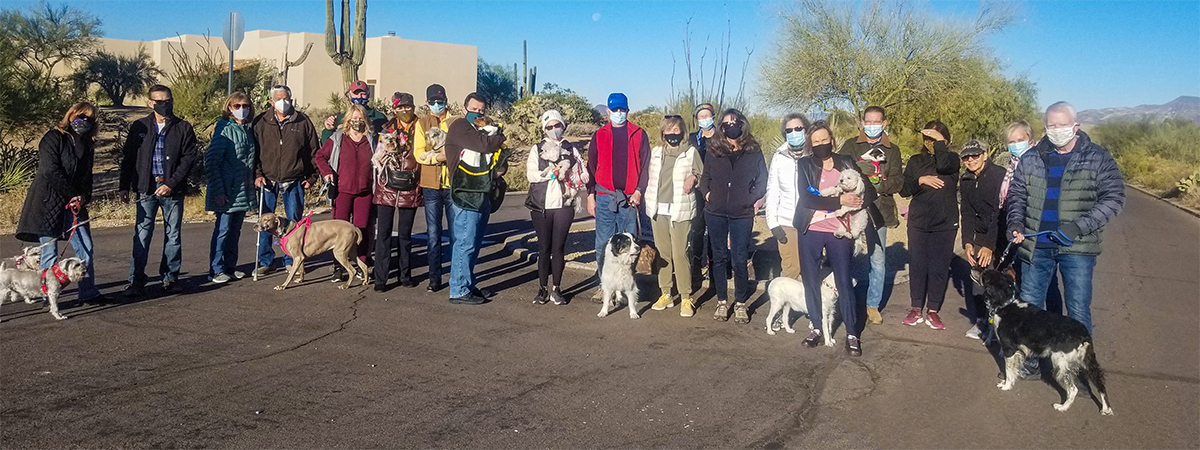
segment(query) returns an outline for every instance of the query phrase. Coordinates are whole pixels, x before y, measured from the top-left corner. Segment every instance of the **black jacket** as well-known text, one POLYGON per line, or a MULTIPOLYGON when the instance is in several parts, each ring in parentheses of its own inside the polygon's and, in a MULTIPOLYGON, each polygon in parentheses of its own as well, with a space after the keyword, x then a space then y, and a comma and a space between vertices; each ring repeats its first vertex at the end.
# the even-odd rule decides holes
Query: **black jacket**
POLYGON ((879 169, 882 173, 881 180, 874 185, 879 198, 874 202, 875 210, 872 214, 873 223, 875 227, 883 226, 894 227, 899 226, 899 216, 893 195, 899 192, 903 183, 902 161, 900 148, 890 141, 890 137, 884 133, 880 142, 872 144, 861 130, 858 139, 847 140, 840 149, 839 153, 851 157, 859 166, 860 170, 870 179, 870 175, 875 172, 875 166, 870 161, 861 161, 861 156, 872 148, 877 147, 884 151, 886 161, 879 164, 879 169))
MULTIPOLYGON (((822 168, 819 161, 814 160, 812 156, 806 156, 797 160, 798 168, 797 173, 799 193, 794 222, 800 232, 807 233, 813 215, 816 210, 823 210, 830 211, 838 209, 842 206, 839 197, 822 197, 808 191, 808 187, 819 188, 820 172, 822 168)), ((875 202, 877 195, 874 185, 863 175, 863 182, 865 187, 863 197, 873 227, 878 227, 882 220, 875 202)), ((835 169, 842 171, 848 169, 856 170, 861 174, 861 170, 855 162, 856 158, 840 154, 832 154, 835 169)))
POLYGON ((987 161, 978 175, 968 170, 963 173, 959 187, 961 200, 961 231, 963 244, 970 244, 977 248, 984 247, 995 251, 1003 238, 1002 227, 1004 220, 1001 216, 999 193, 1007 171, 987 161))
MULTIPOLYGON (((119 191, 129 191, 152 195, 156 188, 156 182, 152 170, 152 161, 156 143, 157 128, 155 121, 155 114, 151 114, 131 124, 123 150, 119 186, 119 191)), ((197 139, 191 123, 176 117, 167 119, 164 147, 164 184, 172 190, 172 195, 183 195, 187 188, 187 180, 198 158, 197 139)))
POLYGON ((726 156, 709 155, 704 164, 704 169, 700 182, 700 191, 708 199, 705 205, 705 212, 718 216, 733 218, 746 218, 755 216, 754 204, 765 196, 768 174, 764 156, 761 151, 751 150, 743 150, 726 156))
POLYGON ((321 147, 321 143, 318 139, 318 133, 308 116, 299 111, 293 111, 291 115, 285 118, 281 125, 273 109, 269 110, 256 117, 252 124, 253 133, 259 148, 259 155, 255 170, 255 175, 276 183, 302 181, 311 177, 317 172, 313 160, 314 155, 321 147))
POLYGON ((39 237, 50 236, 62 238, 69 226, 64 215, 69 214, 65 208, 70 199, 76 196, 83 196, 83 206, 78 217, 79 221, 87 220, 87 204, 91 201, 93 182, 94 144, 90 139, 84 140, 52 128, 40 141, 37 172, 26 196, 16 231, 17 239, 28 242, 38 242, 39 237))
POLYGON ((934 154, 922 153, 910 157, 904 172, 904 184, 900 192, 902 196, 912 198, 909 208, 908 219, 910 228, 921 231, 932 232, 956 229, 959 224, 957 193, 958 174, 960 166, 959 154, 949 151, 944 141, 939 141, 934 144, 934 154), (919 178, 926 175, 935 175, 946 184, 939 190, 919 183, 919 178))

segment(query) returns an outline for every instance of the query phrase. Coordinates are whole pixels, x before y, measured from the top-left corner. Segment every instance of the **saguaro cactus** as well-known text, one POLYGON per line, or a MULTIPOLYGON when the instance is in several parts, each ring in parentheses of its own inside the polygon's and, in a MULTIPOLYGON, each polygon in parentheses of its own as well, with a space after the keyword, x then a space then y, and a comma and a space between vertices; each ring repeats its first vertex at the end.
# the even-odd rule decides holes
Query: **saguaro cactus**
POLYGON ((347 90, 352 82, 358 79, 358 69, 362 65, 365 55, 365 48, 366 14, 367 4, 366 0, 356 0, 354 29, 350 28, 349 0, 341 0, 341 26, 339 31, 335 25, 334 18, 334 5, 333 0, 327 0, 327 14, 326 47, 327 53, 335 64, 341 67, 344 86, 347 90))
POLYGON ((281 84, 287 85, 288 79, 288 73, 291 68, 303 64, 307 57, 313 46, 312 42, 306 44, 305 48, 301 55, 294 61, 288 61, 288 46, 285 46, 285 51, 281 60, 283 66, 280 73, 277 75, 277 79, 281 80, 281 84))

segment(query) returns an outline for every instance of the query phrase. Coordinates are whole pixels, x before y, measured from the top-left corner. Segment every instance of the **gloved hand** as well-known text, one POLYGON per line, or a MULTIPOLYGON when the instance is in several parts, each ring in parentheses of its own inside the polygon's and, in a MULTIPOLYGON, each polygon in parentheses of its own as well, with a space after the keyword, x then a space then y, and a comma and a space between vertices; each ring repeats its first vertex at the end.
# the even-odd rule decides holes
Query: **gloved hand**
POLYGON ((788 240, 784 231, 781 227, 774 227, 776 228, 771 228, 771 232, 779 244, 787 244, 788 240))
POLYGON ((1078 226, 1072 222, 1068 222, 1062 224, 1058 230, 1048 235, 1048 239, 1062 246, 1071 246, 1080 233, 1080 230, 1078 226))

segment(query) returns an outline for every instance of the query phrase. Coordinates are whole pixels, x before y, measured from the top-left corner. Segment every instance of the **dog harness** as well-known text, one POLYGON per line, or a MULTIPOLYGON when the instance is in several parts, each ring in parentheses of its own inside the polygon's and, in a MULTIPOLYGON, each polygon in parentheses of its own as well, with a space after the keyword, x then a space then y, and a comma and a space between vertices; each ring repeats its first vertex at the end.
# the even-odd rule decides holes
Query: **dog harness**
POLYGON ((301 253, 303 253, 303 245, 309 228, 311 224, 311 220, 312 212, 310 211, 306 217, 300 221, 287 233, 280 238, 280 245, 285 255, 292 257, 296 257, 290 254, 287 249, 287 241, 293 232, 302 227, 304 230, 301 236, 302 242, 301 249, 301 253))
POLYGON ((66 274, 55 264, 49 269, 43 270, 41 276, 41 289, 44 295, 48 295, 48 286, 46 283, 48 273, 52 273, 57 282, 63 287, 69 286, 70 281, 66 274))

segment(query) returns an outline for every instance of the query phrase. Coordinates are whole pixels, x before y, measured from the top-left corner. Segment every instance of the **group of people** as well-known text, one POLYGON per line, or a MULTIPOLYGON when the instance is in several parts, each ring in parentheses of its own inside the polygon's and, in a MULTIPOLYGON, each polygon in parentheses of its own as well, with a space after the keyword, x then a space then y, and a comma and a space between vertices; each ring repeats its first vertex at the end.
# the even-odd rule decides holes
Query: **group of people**
MULTIPOLYGON (((1002 133, 1011 156, 1006 168, 992 163, 985 144, 971 139, 954 150, 949 128, 932 120, 921 131, 924 146, 904 163, 899 146, 888 137, 886 110, 874 105, 863 110, 859 135, 839 145, 829 124, 795 112, 783 116, 780 132, 784 141, 768 165, 747 117, 735 108, 718 112, 707 102, 695 108, 693 132, 683 116, 663 117, 656 147, 644 129, 629 121, 627 96, 616 92, 607 99, 608 120, 584 146, 565 139, 567 125, 560 111, 546 110, 538 122, 545 136, 529 149, 525 168, 530 186, 526 200, 537 239, 539 288, 533 303, 566 304, 561 287, 567 238, 576 215, 585 210, 594 217, 598 280, 608 240, 617 232, 639 233, 646 221, 658 251, 657 272, 661 295, 650 308, 660 311, 679 305, 681 317, 694 316, 699 287, 706 271, 715 298, 714 319, 749 323, 747 303, 754 291, 748 272, 754 217, 762 212, 780 251, 782 276, 802 279, 809 311, 820 311, 820 272, 833 272, 849 355, 860 356, 862 321, 881 324, 889 229, 901 225, 895 195, 911 198, 907 213, 911 304, 902 323, 945 329, 941 316, 957 234, 961 233, 964 259, 975 268, 991 266, 1015 245, 1022 300, 1041 307, 1058 296, 1056 273, 1062 275, 1066 313, 1090 328, 1091 279, 1105 224, 1121 210, 1125 193, 1121 175, 1111 155, 1079 129, 1072 106, 1057 102, 1045 112, 1046 136, 1039 140, 1026 122, 1013 122, 1002 133), (870 221, 865 234, 865 312, 858 307, 854 281, 855 242, 837 233, 850 225, 833 212, 843 207, 865 209, 870 221), (819 192, 836 185, 847 169, 862 177, 863 193, 824 197, 819 192), (733 278, 732 303, 726 278, 733 278)), ((486 119, 488 100, 473 92, 464 98, 464 117, 449 116, 445 90, 435 83, 425 91, 429 113, 419 118, 412 94, 395 92, 390 116, 367 106, 368 85, 358 80, 349 86, 347 112, 323 120, 323 130, 294 106, 288 86, 276 85, 270 90, 270 110, 258 114, 249 96, 236 92, 226 100, 203 161, 207 183, 205 203, 216 219, 210 245, 210 282, 221 283, 247 276, 236 268, 241 228, 248 212, 274 213, 280 200, 289 223, 301 223, 306 190, 319 180, 326 186, 335 219, 350 221, 365 235, 356 254, 375 269, 372 274, 335 271, 335 282, 350 277, 373 277, 375 291, 388 291, 396 252, 398 285, 413 288, 412 231, 418 207, 425 206, 429 292, 442 290, 442 235, 451 243, 450 303, 480 304, 493 294, 477 288, 474 269, 490 215, 502 197, 510 150, 502 128, 486 119)), ((154 112, 132 123, 122 150, 119 196, 136 201, 137 217, 126 296, 144 296, 149 245, 161 210, 166 237, 159 273, 164 291, 179 292, 183 203, 189 176, 201 161, 193 126, 173 113, 171 89, 160 84, 149 88, 148 104, 154 112)), ((88 210, 91 199, 97 107, 81 101, 41 140, 37 175, 22 212, 16 238, 43 244, 42 268, 55 264, 58 240, 68 240, 89 270, 78 290, 82 302, 106 302, 94 284, 88 210)), ((265 275, 278 268, 271 234, 260 232, 255 275, 265 275)), ((815 320, 803 346, 819 346, 829 333, 815 320)), ((984 316, 969 300, 966 308, 976 316, 968 337, 981 338, 984 316)))

